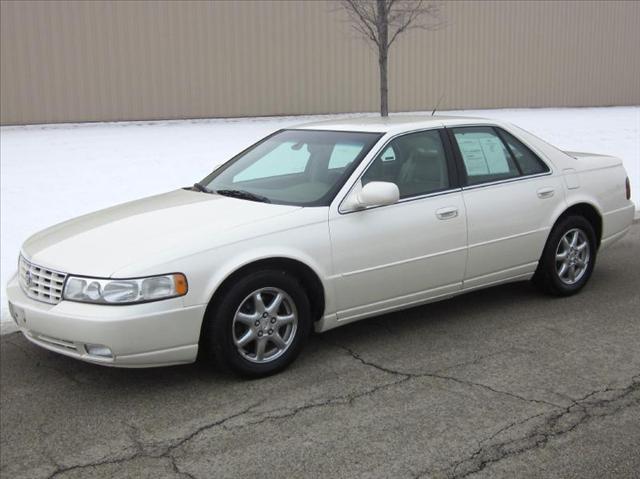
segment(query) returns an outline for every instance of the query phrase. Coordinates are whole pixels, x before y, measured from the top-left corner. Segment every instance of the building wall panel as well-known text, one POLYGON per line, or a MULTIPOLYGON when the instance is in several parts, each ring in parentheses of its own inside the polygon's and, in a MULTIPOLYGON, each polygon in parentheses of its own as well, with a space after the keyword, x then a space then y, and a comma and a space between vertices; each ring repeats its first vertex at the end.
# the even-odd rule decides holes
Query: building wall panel
MULTIPOLYGON (((330 0, 298 1, 85 1, 44 1, 5 1, 1 2, 0 74, 0 122, 6 124, 190 118, 377 111, 379 102, 376 52, 352 30, 338 3, 330 0)), ((390 111, 430 110, 442 96, 440 109, 503 107, 583 106, 640 104, 640 2, 542 1, 457 1, 443 3, 442 10, 446 26, 435 31, 416 29, 399 38, 390 51, 390 111)))

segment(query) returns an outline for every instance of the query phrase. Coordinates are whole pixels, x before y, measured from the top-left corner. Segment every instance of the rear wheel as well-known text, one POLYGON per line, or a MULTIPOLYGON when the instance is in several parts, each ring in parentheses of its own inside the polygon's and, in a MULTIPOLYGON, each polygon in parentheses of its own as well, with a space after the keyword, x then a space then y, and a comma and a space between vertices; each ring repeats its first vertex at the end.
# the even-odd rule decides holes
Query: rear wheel
POLYGON ((574 294, 584 287, 591 275, 595 264, 597 249, 596 236, 591 223, 581 216, 569 216, 560 220, 554 227, 549 237, 533 280, 538 287, 547 293, 559 296, 566 296, 574 294))
POLYGON ((266 376, 280 371, 289 365, 297 357, 310 333, 311 319, 309 302, 304 290, 295 278, 283 271, 261 271, 250 273, 226 290, 218 304, 208 314, 205 332, 205 344, 213 354, 213 358, 217 365, 230 369, 239 374, 255 377, 266 376))

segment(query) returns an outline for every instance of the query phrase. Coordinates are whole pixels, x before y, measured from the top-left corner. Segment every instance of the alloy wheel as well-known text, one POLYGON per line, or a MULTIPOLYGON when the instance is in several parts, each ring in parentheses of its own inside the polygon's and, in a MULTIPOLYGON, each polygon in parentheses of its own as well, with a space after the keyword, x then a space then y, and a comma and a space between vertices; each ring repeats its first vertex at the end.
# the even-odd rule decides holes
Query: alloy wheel
POLYGON ((556 270, 558 276, 561 281, 568 285, 573 285, 580 281, 587 271, 590 259, 590 248, 588 238, 584 231, 578 228, 573 228, 566 232, 561 239, 557 247, 555 256, 556 270))
POLYGON ((233 340, 241 356, 247 360, 259 364, 271 362, 286 352, 294 341, 298 324, 298 314, 293 300, 285 291, 274 287, 266 287, 254 291, 243 300, 235 314, 232 325, 233 340))

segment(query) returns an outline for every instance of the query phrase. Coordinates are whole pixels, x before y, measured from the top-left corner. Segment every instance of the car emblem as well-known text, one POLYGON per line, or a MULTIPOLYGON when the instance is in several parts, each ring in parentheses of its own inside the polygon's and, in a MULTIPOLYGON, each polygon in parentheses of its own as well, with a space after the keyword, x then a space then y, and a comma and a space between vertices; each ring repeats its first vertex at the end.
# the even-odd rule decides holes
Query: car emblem
POLYGON ((27 271, 25 277, 25 283, 27 287, 30 287, 32 282, 32 275, 30 271, 27 271))

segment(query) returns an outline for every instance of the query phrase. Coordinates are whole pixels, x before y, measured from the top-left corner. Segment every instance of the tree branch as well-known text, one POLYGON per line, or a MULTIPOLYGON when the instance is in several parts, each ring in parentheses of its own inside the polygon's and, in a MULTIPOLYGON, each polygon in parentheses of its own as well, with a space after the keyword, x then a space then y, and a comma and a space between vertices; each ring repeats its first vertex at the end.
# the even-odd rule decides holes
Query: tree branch
POLYGON ((387 46, 391 46, 398 36, 408 30, 415 29, 436 30, 445 24, 440 17, 440 9, 439 5, 431 3, 425 5, 423 0, 390 0, 396 4, 394 10, 390 11, 389 22, 390 27, 396 29, 391 35, 387 46), (435 19, 435 23, 418 22, 426 18, 435 19))
POLYGON ((348 15, 352 28, 377 47, 380 81, 380 110, 382 116, 388 116, 388 55, 389 49, 399 35, 410 29, 420 29, 433 30, 445 24, 439 17, 440 10, 439 6, 433 3, 425 4, 425 0, 340 0, 341 5, 348 15), (427 19, 431 19, 431 23, 426 23, 427 19), (434 18, 437 22, 433 23, 434 18))
POLYGON ((343 7, 347 12, 351 20, 352 27, 361 34, 378 46, 380 47, 376 29, 377 19, 375 11, 367 8, 371 3, 371 2, 359 0, 340 0, 343 7))
MULTIPOLYGON (((390 47, 399 35, 412 29, 437 30, 445 24, 440 15, 440 6, 435 3, 427 3, 423 0, 385 0, 387 16, 386 21, 389 33, 387 43, 384 47, 390 47)), ((376 0, 340 0, 342 7, 348 14, 352 28, 380 48, 380 39, 378 33, 378 24, 382 19, 378 18, 378 13, 376 7, 376 0)))

